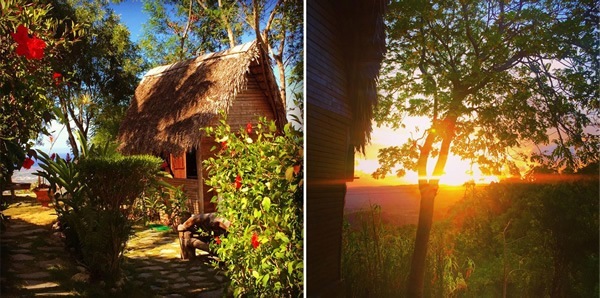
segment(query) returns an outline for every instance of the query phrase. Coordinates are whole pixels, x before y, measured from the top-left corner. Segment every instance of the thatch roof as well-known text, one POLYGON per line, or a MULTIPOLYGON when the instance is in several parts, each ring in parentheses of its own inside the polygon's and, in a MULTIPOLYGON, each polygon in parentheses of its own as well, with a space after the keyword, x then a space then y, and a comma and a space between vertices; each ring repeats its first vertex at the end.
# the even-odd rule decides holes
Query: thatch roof
POLYGON ((345 20, 344 26, 345 30, 343 38, 346 42, 348 68, 350 76, 348 80, 350 100, 353 116, 351 131, 352 142, 357 150, 364 152, 364 146, 369 142, 372 129, 373 110, 377 103, 377 79, 386 49, 385 36, 384 15, 387 8, 387 0, 381 0, 371 1, 356 0, 352 1, 343 1, 340 19, 345 20))
POLYGON ((209 54, 185 61, 152 69, 144 77, 137 88, 119 132, 120 151, 127 154, 169 152, 178 154, 199 146, 201 133, 200 129, 217 123, 219 110, 228 112, 237 94, 246 87, 247 75, 256 76, 273 110, 279 125, 283 125, 285 121, 285 109, 276 88, 275 80, 267 57, 254 41, 221 52, 209 54))

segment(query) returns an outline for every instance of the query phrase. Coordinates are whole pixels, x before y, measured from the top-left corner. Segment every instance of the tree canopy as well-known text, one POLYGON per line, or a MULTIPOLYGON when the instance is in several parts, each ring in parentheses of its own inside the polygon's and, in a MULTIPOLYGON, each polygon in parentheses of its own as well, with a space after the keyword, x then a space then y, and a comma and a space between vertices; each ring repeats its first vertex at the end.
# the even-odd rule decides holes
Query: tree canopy
POLYGON ((407 170, 418 171, 421 194, 421 206, 417 236, 411 269, 409 292, 416 297, 422 294, 424 265, 433 207, 440 176, 444 174, 446 161, 450 152, 477 163, 484 173, 498 174, 506 164, 514 171, 510 149, 538 144, 549 146, 549 150, 536 152, 532 160, 558 170, 571 171, 598 160, 598 109, 599 105, 598 74, 598 10, 593 1, 501 1, 471 0, 430 2, 411 0, 400 0, 391 2, 387 17, 388 51, 381 78, 381 95, 375 121, 400 128, 404 116, 424 116, 430 119, 430 127, 409 139, 405 145, 386 148, 379 151, 380 168, 372 175, 382 178, 398 165, 402 167, 396 174, 401 175, 407 170), (433 173, 428 173, 427 166, 429 159, 437 157, 433 173))
POLYGON ((139 80, 138 76, 145 68, 145 64, 136 45, 131 42, 129 31, 116 14, 110 9, 105 1, 91 1, 83 3, 68 1, 56 1, 54 14, 58 17, 74 20, 86 26, 86 36, 77 44, 59 61, 55 61, 55 68, 63 78, 53 93, 59 108, 57 112, 61 123, 65 124, 73 152, 77 155, 77 149, 74 130, 82 132, 83 136, 87 137, 92 133, 104 140, 113 140, 117 133, 121 119, 133 95, 139 80))
MULTIPOLYGON (((378 123, 399 127, 404 116, 425 116, 431 119, 431 129, 424 133, 432 136, 432 144, 445 140, 453 143, 452 152, 464 158, 473 160, 493 173, 498 173, 502 164, 509 161, 507 148, 529 145, 528 141, 538 144, 553 143, 552 150, 545 156, 553 160, 556 168, 579 168, 594 160, 597 152, 598 133, 584 128, 598 125, 599 96, 597 31, 598 13, 592 1, 499 1, 450 1, 434 4, 417 1, 395 1, 390 7, 388 18, 388 54, 381 81, 382 94, 376 119, 378 123)), ((404 164, 406 169, 416 169, 415 157, 422 139, 414 136, 406 146, 382 151, 383 167, 376 173, 383 176, 397 163, 404 164), (399 150, 411 153, 400 158, 399 150)))

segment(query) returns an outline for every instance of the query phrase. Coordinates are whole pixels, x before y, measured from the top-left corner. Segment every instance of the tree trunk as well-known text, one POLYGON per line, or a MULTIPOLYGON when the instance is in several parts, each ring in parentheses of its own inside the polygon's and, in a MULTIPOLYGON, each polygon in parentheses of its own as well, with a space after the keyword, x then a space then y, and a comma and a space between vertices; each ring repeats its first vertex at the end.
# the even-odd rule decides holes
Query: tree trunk
POLYGON ((424 280, 426 261, 426 257, 428 248, 428 244, 432 223, 434 204, 434 200, 438 189, 437 185, 432 185, 428 183, 420 186, 421 201, 420 203, 419 218, 415 243, 409 276, 408 293, 408 297, 423 297, 424 280))
POLYGON ((69 142, 75 159, 79 156, 79 153, 76 140, 75 139, 74 134, 71 127, 69 118, 69 114, 67 106, 68 103, 63 99, 59 97, 59 100, 62 106, 63 118, 64 124, 67 129, 68 137, 69 142))
POLYGON ((218 0, 218 5, 221 12, 220 15, 221 20, 222 24, 225 28, 226 29, 231 48, 235 47, 236 43, 235 42, 235 38, 231 23, 227 18, 226 14, 225 16, 223 5, 221 0, 218 0))
POLYGON ((421 149, 420 155, 417 164, 417 169, 419 177, 419 187, 421 198, 416 238, 408 281, 407 292, 409 297, 423 297, 424 279, 429 238, 432 225, 432 221, 434 208, 434 202, 438 189, 440 176, 444 174, 444 170, 448 156, 450 145, 454 137, 455 124, 457 117, 449 114, 443 121, 433 124, 421 149), (442 142, 438 158, 431 178, 427 176, 427 164, 436 136, 442 136, 442 142))
POLYGON ((281 53, 273 58, 275 58, 275 61, 278 68, 280 80, 280 86, 279 90, 282 102, 284 107, 287 108, 286 97, 286 84, 285 67, 282 58, 283 53, 281 53))

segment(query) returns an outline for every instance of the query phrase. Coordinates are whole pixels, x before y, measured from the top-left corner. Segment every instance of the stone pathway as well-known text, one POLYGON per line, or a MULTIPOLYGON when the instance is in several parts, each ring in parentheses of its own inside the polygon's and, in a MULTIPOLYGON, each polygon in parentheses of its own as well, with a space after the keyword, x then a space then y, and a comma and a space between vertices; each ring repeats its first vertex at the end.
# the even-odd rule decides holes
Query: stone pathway
MULTIPOLYGON (((56 220, 53 209, 44 208, 35 203, 21 200, 19 204, 12 204, 3 214, 11 216, 6 230, 0 234, 0 297, 59 296, 91 296, 106 295, 106 293, 99 293, 87 282, 85 268, 77 265, 65 250, 61 239, 51 228, 52 222, 56 220)), ((169 231, 165 232, 139 228, 129 242, 125 254, 125 262, 124 266, 125 282, 121 294, 131 297, 222 297, 226 282, 226 278, 212 267, 207 257, 192 261, 181 260, 177 233, 169 231)))

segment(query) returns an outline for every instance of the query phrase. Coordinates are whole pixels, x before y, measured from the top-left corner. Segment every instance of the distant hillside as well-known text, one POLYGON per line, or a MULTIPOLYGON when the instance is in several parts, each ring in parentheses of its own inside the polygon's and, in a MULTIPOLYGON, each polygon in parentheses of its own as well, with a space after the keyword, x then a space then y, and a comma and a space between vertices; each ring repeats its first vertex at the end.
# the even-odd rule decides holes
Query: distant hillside
MULTIPOLYGON (((383 222, 394 225, 417 224, 418 218, 420 196, 418 185, 397 185, 395 186, 351 187, 347 189, 344 213, 351 225, 356 224, 358 214, 362 211, 368 211, 370 204, 379 205, 381 208, 381 214, 383 222)), ((434 220, 438 220, 446 215, 448 208, 464 197, 465 191, 465 187, 461 186, 441 186, 435 201, 435 209, 434 220)))

